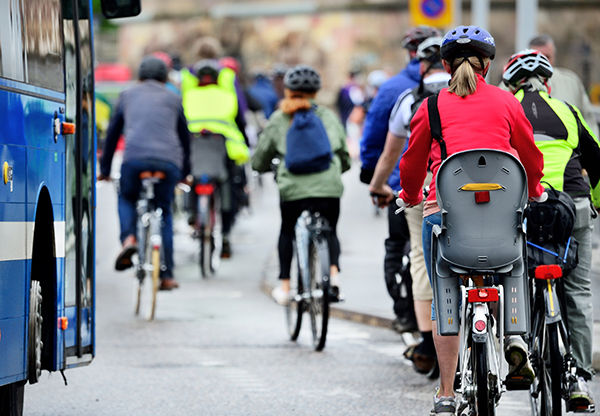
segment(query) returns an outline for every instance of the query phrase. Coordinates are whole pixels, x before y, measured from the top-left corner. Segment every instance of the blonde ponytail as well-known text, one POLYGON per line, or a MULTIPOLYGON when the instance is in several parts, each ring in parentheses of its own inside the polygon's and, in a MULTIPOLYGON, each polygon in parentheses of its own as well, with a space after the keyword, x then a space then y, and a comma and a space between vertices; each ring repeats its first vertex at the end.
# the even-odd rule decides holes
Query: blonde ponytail
POLYGON ((452 78, 449 83, 449 87, 448 91, 461 97, 465 97, 476 92, 477 86, 477 74, 483 75, 484 70, 490 60, 487 58, 482 58, 484 68, 481 67, 481 63, 478 57, 474 56, 471 56, 467 58, 460 57, 453 60, 453 62, 448 64, 453 68, 452 78), (455 67, 458 59, 463 60, 455 67))

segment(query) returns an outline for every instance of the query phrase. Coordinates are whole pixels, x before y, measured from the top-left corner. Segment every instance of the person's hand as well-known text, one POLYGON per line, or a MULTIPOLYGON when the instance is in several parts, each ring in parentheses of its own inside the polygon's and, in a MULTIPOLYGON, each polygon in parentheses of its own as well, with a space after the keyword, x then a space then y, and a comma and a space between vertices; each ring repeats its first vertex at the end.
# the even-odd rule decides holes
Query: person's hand
POLYGON ((191 186, 193 183, 193 176, 191 175, 187 175, 187 176, 183 178, 183 179, 179 182, 188 186, 191 186))
POLYGON ((97 177, 97 181, 109 181, 112 179, 108 176, 106 176, 102 174, 98 174, 97 177))
POLYGON ((374 204, 381 208, 388 206, 393 199, 394 199, 394 195, 392 190, 386 183, 380 187, 369 186, 369 190, 374 204))

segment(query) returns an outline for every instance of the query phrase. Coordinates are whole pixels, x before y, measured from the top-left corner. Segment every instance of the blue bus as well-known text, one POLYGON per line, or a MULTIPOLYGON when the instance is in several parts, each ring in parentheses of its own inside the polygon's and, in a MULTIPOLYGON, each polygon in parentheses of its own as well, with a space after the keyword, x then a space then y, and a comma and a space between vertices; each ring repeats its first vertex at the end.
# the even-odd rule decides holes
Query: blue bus
MULTIPOLYGON (((95 355, 94 313, 95 153, 92 0, 0 0, 0 324, 0 415, 22 415, 24 385, 38 382, 42 370, 59 371, 89 364, 95 355)), ((108 18, 134 16, 140 12, 140 0, 100 0, 103 14, 108 18)))

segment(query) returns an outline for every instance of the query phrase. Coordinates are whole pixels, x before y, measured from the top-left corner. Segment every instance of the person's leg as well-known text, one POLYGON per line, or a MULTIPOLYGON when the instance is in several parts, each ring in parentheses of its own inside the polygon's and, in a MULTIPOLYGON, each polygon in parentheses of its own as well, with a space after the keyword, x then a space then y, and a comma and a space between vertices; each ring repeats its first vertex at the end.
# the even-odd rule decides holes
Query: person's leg
POLYGON ((158 170, 165 173, 165 178, 155 186, 155 202, 156 206, 162 209, 163 221, 162 235, 163 237, 163 245, 166 271, 161 272, 161 279, 169 279, 173 278, 174 261, 173 256, 173 232, 172 209, 172 205, 175 187, 177 183, 181 178, 181 173, 177 167, 169 163, 159 162, 154 162, 154 170, 158 170))
POLYGON ((590 272, 592 260, 592 240, 593 226, 590 203, 588 198, 576 198, 576 221, 573 236, 579 243, 578 252, 579 265, 563 280, 566 294, 566 303, 572 350, 578 366, 578 373, 587 380, 591 379, 593 373, 592 366, 593 313, 590 272))
POLYGON ((120 222, 120 241, 123 243, 128 236, 136 236, 137 219, 136 202, 139 197, 141 185, 139 174, 144 169, 144 165, 140 162, 136 161, 130 161, 122 164, 121 169, 121 174, 119 186, 118 205, 118 210, 120 222))
POLYGON ((302 201, 280 201, 281 220, 282 220, 278 244, 278 252, 280 268, 279 280, 280 286, 276 287, 272 292, 273 297, 279 304, 287 304, 290 288, 290 279, 291 265, 293 257, 293 246, 295 235, 294 229, 298 217, 302 211, 301 205, 302 201))
MULTIPOLYGON (((431 304, 431 318, 433 322, 432 329, 440 371, 440 387, 438 393, 438 397, 454 397, 454 381, 459 355, 460 341, 458 336, 442 336, 437 334, 437 326, 435 322, 435 310, 434 303, 431 304)), ((431 274, 431 260, 432 232, 433 226, 441 224, 441 215, 439 212, 428 216, 423 219, 422 233, 423 249, 424 258, 429 278, 431 284, 432 279, 431 274)))
POLYGON ((221 209, 223 244, 221 256, 223 258, 231 258, 231 248, 229 236, 234 220, 233 198, 232 185, 232 168, 228 162, 227 177, 220 183, 219 188, 221 209))
POLYGON ((412 291, 412 281, 409 268, 405 258, 408 254, 410 250, 410 240, 408 227, 404 211, 395 216, 395 208, 391 203, 388 207, 388 216, 389 238, 385 240, 384 274, 387 288, 390 295, 394 302, 394 312, 397 317, 392 324, 392 328, 399 332, 409 331, 417 328, 416 320, 414 310, 412 291))
MULTIPOLYGON (((331 228, 331 232, 328 239, 328 244, 330 260, 331 265, 330 272, 332 279, 337 276, 340 270, 339 263, 340 249, 340 245, 337 233, 337 225, 340 213, 340 198, 312 198, 307 200, 306 205, 310 205, 310 208, 324 216, 331 228)), ((332 285, 338 286, 332 282, 332 285)))

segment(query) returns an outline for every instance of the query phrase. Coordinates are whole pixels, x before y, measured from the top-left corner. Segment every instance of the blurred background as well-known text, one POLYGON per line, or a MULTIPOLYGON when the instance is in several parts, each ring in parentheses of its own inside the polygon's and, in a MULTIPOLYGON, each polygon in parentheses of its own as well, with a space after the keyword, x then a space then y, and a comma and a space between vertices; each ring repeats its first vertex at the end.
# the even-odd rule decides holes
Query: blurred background
POLYGON ((277 63, 290 64, 305 63, 315 66, 322 74, 324 86, 318 100, 333 107, 338 89, 346 83, 350 72, 356 73, 360 83, 372 69, 383 69, 393 75, 409 61, 406 52, 400 45, 403 33, 414 24, 430 23, 444 30, 459 24, 478 24, 489 30, 496 40, 498 51, 487 81, 498 85, 504 65, 520 44, 524 47, 535 34, 548 33, 554 38, 557 49, 556 66, 571 69, 580 76, 594 104, 600 103, 600 0, 419 0, 251 0, 229 1, 205 0, 142 0, 143 13, 138 17, 110 23, 99 17, 96 23, 96 59, 99 65, 108 63, 116 73, 107 75, 123 78, 135 76, 135 69, 143 56, 156 51, 162 51, 180 59, 183 65, 191 65, 196 61, 194 45, 201 36, 214 36, 222 42, 224 55, 236 57, 242 65, 241 80, 254 71, 269 70, 277 63), (416 3, 435 9, 447 8, 435 16, 422 16, 427 10, 413 8, 416 3), (519 6, 521 23, 517 17, 519 6))

